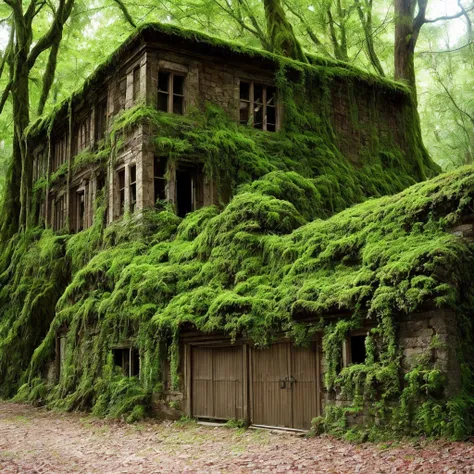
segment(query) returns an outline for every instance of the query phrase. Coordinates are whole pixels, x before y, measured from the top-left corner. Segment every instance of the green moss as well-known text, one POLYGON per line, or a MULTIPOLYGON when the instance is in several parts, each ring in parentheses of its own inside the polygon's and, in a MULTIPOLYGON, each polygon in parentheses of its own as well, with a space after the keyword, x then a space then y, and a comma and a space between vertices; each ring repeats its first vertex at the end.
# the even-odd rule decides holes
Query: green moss
MULTIPOLYGON (((174 385, 179 385, 177 344, 181 327, 187 322, 204 332, 222 331, 232 338, 244 334, 263 346, 283 331, 301 344, 315 330, 324 329, 324 350, 329 364, 325 381, 327 389, 340 390, 355 401, 353 405, 344 409, 327 409, 326 424, 334 433, 344 429, 341 417, 361 410, 366 400, 372 400, 375 418, 393 421, 392 429, 403 425, 403 432, 458 435, 471 425, 460 423, 457 407, 471 403, 469 396, 450 400, 435 399, 444 375, 428 366, 409 373, 405 389, 399 383, 399 351, 395 335, 398 312, 413 312, 427 304, 458 305, 464 276, 471 262, 471 252, 463 241, 445 231, 447 225, 455 223, 469 208, 474 189, 474 170, 469 167, 410 188, 397 195, 361 203, 330 218, 307 223, 296 207, 302 205, 301 192, 318 197, 304 179, 290 174, 288 197, 295 203, 276 198, 273 188, 285 174, 270 173, 267 186, 263 180, 242 190, 221 213, 214 206, 191 213, 182 220, 164 211, 115 223, 104 232, 91 231, 95 236, 89 254, 85 250, 91 237, 86 232, 68 239, 45 235, 38 243, 22 243, 22 258, 9 269, 15 276, 27 260, 37 263, 36 253, 50 261, 59 243, 68 241, 63 255, 73 261, 73 278, 57 305, 56 315, 49 313, 50 329, 41 333, 42 342, 32 358, 30 368, 11 385, 28 379, 36 394, 22 388, 23 399, 38 399, 62 408, 93 408, 97 414, 137 418, 148 412, 150 390, 160 390, 160 361, 170 353, 174 385), (368 343, 367 362, 338 371, 341 343, 348 330, 361 327, 363 314, 372 317, 376 323, 368 343), (111 345, 133 337, 141 355, 141 381, 118 378, 111 364, 111 345), (57 329, 65 325, 69 328, 66 361, 58 385, 45 395, 43 386, 33 382, 43 372, 54 353, 54 340, 57 329), (342 310, 354 315, 333 324, 324 316, 342 310), (297 322, 301 314, 324 318, 315 326, 297 322), (403 410, 393 412, 390 403, 401 395, 403 410)), ((6 337, 0 350, 12 350, 21 344, 19 335, 6 337)), ((6 287, 7 294, 33 284, 22 281, 24 277, 6 287)), ((50 281, 64 280, 61 274, 44 276, 50 281)), ((12 327, 5 318, 1 327, 12 327)), ((22 353, 23 367, 29 356, 22 353)), ((10 314, 18 312, 16 302, 10 314)), ((27 328, 31 322, 21 321, 27 328)))

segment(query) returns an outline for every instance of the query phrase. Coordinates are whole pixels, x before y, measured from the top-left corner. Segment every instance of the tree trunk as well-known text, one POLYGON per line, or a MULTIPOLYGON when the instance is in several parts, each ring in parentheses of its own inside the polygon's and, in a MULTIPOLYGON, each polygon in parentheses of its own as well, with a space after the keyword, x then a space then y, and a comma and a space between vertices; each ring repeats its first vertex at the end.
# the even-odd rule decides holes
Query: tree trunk
POLYGON ((264 0, 265 15, 268 33, 270 40, 273 52, 295 59, 299 60, 303 62, 307 62, 306 58, 290 24, 287 19, 280 0, 264 0))
POLYGON ((395 0, 395 52, 394 57, 395 79, 406 83, 412 88, 413 96, 416 101, 416 81, 414 61, 414 53, 417 36, 414 25, 415 0, 395 0))

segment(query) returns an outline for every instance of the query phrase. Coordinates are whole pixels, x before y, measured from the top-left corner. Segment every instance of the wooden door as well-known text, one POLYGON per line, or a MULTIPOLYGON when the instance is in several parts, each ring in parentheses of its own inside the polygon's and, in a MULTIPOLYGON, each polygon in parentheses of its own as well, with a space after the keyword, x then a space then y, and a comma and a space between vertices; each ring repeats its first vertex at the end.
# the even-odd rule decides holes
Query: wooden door
POLYGON ((290 349, 291 353, 290 361, 291 365, 290 377, 293 377, 295 381, 291 384, 292 404, 292 427, 300 429, 310 429, 311 425, 311 420, 319 414, 318 405, 318 390, 317 377, 318 373, 317 366, 317 354, 315 344, 307 348, 296 347, 292 345, 290 349))
POLYGON ((194 346, 191 353, 192 361, 192 390, 191 394, 192 402, 192 416, 200 418, 206 418, 226 420, 244 418, 243 407, 243 350, 241 346, 221 347, 204 347, 194 346))
POLYGON ((319 415, 318 404, 318 361, 315 343, 309 348, 298 348, 289 343, 272 344, 268 349, 253 349, 251 356, 251 375, 252 423, 257 425, 274 426, 302 429, 310 429, 312 418, 319 415))
POLYGON ((291 394, 286 388, 285 378, 288 374, 289 370, 288 362, 289 362, 288 344, 285 343, 281 344, 274 344, 265 349, 252 349, 252 380, 251 384, 252 392, 252 423, 257 425, 291 427, 291 394))

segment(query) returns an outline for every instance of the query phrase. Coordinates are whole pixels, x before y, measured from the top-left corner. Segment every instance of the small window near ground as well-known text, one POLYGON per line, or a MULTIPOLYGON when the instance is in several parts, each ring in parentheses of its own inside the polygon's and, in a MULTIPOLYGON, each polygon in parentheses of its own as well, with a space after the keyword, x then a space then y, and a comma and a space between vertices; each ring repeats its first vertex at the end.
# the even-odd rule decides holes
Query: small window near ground
POLYGON ((276 131, 277 110, 276 109, 277 104, 276 93, 276 88, 271 86, 264 85, 252 82, 240 81, 240 123, 243 125, 251 125, 255 128, 272 132, 276 131))
POLYGON ((154 157, 154 199, 155 205, 161 201, 166 200, 166 189, 167 181, 166 177, 167 167, 167 162, 166 158, 162 157, 154 157))
POLYGON ((367 356, 365 343, 366 335, 358 335, 350 337, 350 358, 349 363, 354 364, 364 364, 366 360, 366 356, 367 356))
POLYGON ((119 195, 119 215, 123 215, 125 210, 125 169, 121 169, 123 170, 118 171, 118 175, 119 195))
POLYGON ((117 348, 112 350, 114 365, 122 370, 124 376, 130 377, 139 376, 139 351, 135 348, 117 348))
POLYGON ((158 110, 181 115, 184 113, 184 81, 185 77, 182 75, 167 71, 160 71, 158 77, 158 105, 157 103, 158 110))
POLYGON ((131 166, 130 169, 130 212, 132 213, 136 210, 137 194, 136 173, 136 166, 131 166))

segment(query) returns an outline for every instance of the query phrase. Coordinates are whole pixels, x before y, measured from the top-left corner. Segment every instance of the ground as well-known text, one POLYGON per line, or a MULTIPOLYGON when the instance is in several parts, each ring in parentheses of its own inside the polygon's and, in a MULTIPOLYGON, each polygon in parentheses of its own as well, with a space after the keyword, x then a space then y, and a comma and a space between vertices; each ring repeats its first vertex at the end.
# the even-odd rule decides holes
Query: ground
POLYGON ((0 402, 0 474, 69 474, 76 473, 93 474, 214 473, 393 473, 474 473, 474 444, 442 441, 383 444, 351 444, 328 437, 306 438, 260 430, 243 430, 198 425, 194 423, 179 423, 151 421, 132 425, 95 419, 82 414, 64 414, 12 403, 0 402))

